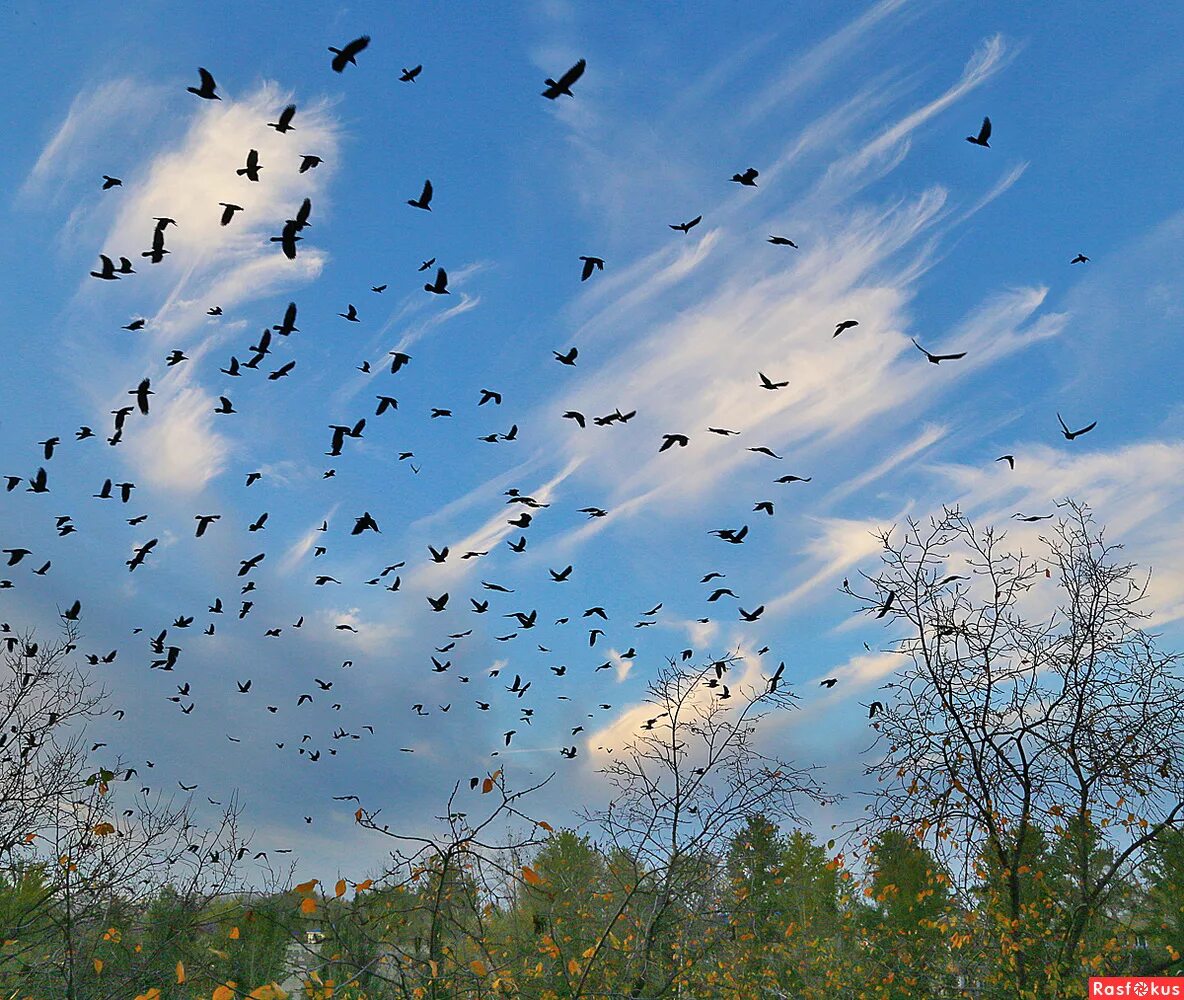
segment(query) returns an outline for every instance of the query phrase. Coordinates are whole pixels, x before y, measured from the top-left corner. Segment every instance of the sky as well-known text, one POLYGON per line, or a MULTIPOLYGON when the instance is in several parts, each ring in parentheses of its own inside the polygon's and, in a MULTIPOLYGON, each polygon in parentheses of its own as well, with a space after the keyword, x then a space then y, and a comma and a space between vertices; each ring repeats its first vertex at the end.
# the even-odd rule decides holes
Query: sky
POLYGON ((739 650, 753 679, 784 660, 801 709, 773 722, 764 739, 848 798, 809 815, 820 834, 859 807, 869 702, 894 669, 889 635, 838 591, 842 577, 876 567, 877 530, 954 505, 1030 548, 1042 528, 1011 519, 1081 499, 1152 575, 1153 626, 1170 645, 1184 619, 1184 422, 1178 358, 1184 294, 1178 151, 1184 12, 1163 6, 1047 8, 894 0, 867 5, 606 3, 257 5, 148 2, 130 5, 0 3, 6 154, 0 161, 2 387, 0 473, 23 481, 0 497, 0 546, 33 553, 0 573, 0 622, 52 633, 60 610, 81 599, 81 653, 120 651, 96 676, 125 715, 93 730, 114 760, 151 761, 159 788, 196 783, 195 804, 239 793, 258 849, 285 847, 321 880, 382 863, 387 845, 354 825, 350 793, 412 830, 428 829, 455 782, 502 766, 518 786, 557 772, 535 811, 558 827, 609 794, 598 769, 634 728, 657 665, 688 647, 705 660, 739 650), (259 369, 225 376, 294 301, 299 332, 274 336, 259 369), (306 197, 313 207, 293 261, 273 241, 306 197), (115 446, 112 413, 149 377, 150 414, 131 413, 115 446), (173 671, 152 670, 148 638, 164 630, 181 651, 173 671), (542 87, 581 58, 588 66, 569 97, 545 100, 542 87), (542 502, 527 529, 509 526, 511 488, 542 502), (136 272, 111 282, 90 278, 102 255, 130 257, 136 272), (371 44, 339 75, 327 51, 365 33, 371 44), (169 217, 163 262, 146 260, 157 217, 169 217), (128 502, 95 498, 105 479, 136 484, 128 502), (220 102, 194 97, 200 65, 216 77, 220 102), (598 605, 609 617, 594 648, 582 612, 598 605), (330 457, 331 427, 367 424, 330 457), (706 604, 709 571, 739 597, 706 604), (746 524, 745 545, 726 545, 709 532, 746 524), (291 133, 268 128, 288 102, 298 106, 291 133), (236 173, 254 148, 262 167, 258 183, 236 173), (965 358, 932 366, 912 343, 965 358), (410 206, 428 178, 435 188, 430 213, 410 206), (1097 428, 1069 442, 1056 418, 1097 428), (515 672, 533 685, 524 700, 505 690, 515 672), (132 573, 125 562, 151 538, 159 542, 132 573), (991 116, 990 147, 965 142, 991 116), (444 266, 449 295, 422 290, 444 266), (591 420, 618 410, 636 417, 604 427, 591 420), (665 434, 686 434, 689 444, 658 452, 665 434), (365 511, 381 530, 350 535, 365 511), (606 262, 582 282, 581 255, 606 262), (25 491, 40 466, 50 493, 25 491), (534 629, 504 616, 538 610, 534 629), (199 539, 194 516, 219 515, 199 539), (728 180, 753 166, 755 188, 728 180), (225 227, 219 202, 243 206, 225 227), (392 375, 390 351, 412 359, 392 375), (266 554, 245 578, 239 561, 266 554), (39 441, 61 438, 48 462, 39 441), (767 609, 750 624, 736 610, 767 609))

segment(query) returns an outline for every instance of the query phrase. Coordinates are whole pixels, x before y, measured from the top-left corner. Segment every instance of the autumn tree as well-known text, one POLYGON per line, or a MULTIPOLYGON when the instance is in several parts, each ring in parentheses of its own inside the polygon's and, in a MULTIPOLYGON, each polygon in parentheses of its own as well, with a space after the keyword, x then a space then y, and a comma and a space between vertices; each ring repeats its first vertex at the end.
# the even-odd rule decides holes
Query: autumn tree
MULTIPOLYGON (((621 992, 631 997, 661 997, 674 993, 694 968, 717 951, 719 942, 731 936, 726 898, 726 850, 732 835, 757 813, 771 821, 798 819, 802 803, 828 801, 812 769, 773 756, 758 745, 758 728, 771 712, 786 712, 794 706, 794 697, 785 686, 761 676, 747 660, 735 655, 700 665, 669 661, 648 685, 647 714, 651 715, 602 769, 612 794, 609 806, 587 812, 584 817, 603 833, 608 847, 621 859, 614 910, 623 917, 631 943, 622 960, 621 992), (732 677, 737 665, 748 668, 748 676, 732 677)), ((572 987, 578 990, 603 951, 610 930, 623 931, 611 923, 601 936, 572 987)))
MULTIPOLYGON (((875 719, 875 759, 868 769, 878 782, 861 834, 900 829, 933 846, 965 891, 990 868, 995 872, 1003 937, 997 977, 1008 996, 1054 996, 1059 982, 1079 981, 1089 969, 1106 969, 1107 954, 1089 952, 1093 933, 1146 856, 1184 820, 1184 694, 1175 654, 1163 651, 1148 628, 1147 577, 1126 561, 1082 505, 1066 500, 1057 521, 1030 553, 1009 545, 1006 534, 991 527, 979 528, 957 509, 883 533, 883 566, 864 578, 871 588, 848 588, 866 611, 892 628, 901 666, 875 719), (1051 837, 1066 889, 1063 904, 1051 913, 1040 903, 1042 890, 1031 874, 1036 829, 1051 837), (1052 960, 1034 962, 1034 948, 1052 960)), ((1163 969, 1171 954, 1159 956, 1150 967, 1163 969)))

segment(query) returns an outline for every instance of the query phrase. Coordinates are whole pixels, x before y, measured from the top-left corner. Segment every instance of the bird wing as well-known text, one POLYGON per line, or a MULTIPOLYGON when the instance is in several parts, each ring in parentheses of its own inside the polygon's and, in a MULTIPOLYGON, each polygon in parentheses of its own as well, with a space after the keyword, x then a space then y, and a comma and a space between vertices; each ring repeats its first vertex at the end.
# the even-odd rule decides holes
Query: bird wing
POLYGON ((581 77, 585 71, 586 65, 586 60, 582 58, 566 72, 565 72, 558 82, 561 88, 569 87, 581 77))
POLYGON ((366 48, 370 42, 370 38, 367 34, 352 41, 344 47, 341 56, 347 59, 350 57, 355 56, 366 48))
POLYGON ((216 87, 216 82, 210 72, 204 68, 199 68, 198 70, 201 83, 201 90, 212 92, 216 87))
POLYGON ((430 179, 426 179, 420 198, 420 201, 425 205, 430 202, 433 195, 433 187, 430 179))

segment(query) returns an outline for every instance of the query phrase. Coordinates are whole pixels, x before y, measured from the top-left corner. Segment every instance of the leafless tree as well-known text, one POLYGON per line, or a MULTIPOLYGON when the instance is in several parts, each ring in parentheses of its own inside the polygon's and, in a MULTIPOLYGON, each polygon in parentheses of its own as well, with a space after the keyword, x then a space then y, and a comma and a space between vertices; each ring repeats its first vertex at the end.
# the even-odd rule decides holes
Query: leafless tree
MULTIPOLYGON (((212 827, 196 825, 189 800, 179 802, 131 782, 138 774, 117 760, 102 764, 92 761, 86 727, 107 712, 105 693, 71 659, 78 639, 77 623, 66 619, 59 640, 39 643, 33 634, 2 636, 6 649, 0 682, 0 767, 0 883, 13 890, 2 930, 7 943, 0 961, 0 973, 21 975, 23 969, 71 1000, 79 996, 81 970, 90 968, 97 930, 127 920, 140 923, 149 904, 165 885, 195 915, 222 895, 240 889, 239 872, 249 844, 240 832, 238 799, 232 800, 212 827)), ((125 994, 126 983, 111 974, 98 985, 86 985, 88 999, 125 994)), ((134 965, 142 965, 154 956, 139 954, 134 965)))
POLYGON ((877 736, 868 772, 879 781, 858 830, 866 836, 885 829, 911 829, 950 862, 966 890, 988 864, 1001 880, 1006 939, 1015 959, 1015 979, 1020 991, 1029 983, 1033 882, 1023 877, 1037 839, 1048 834, 1068 839, 1070 899, 1064 900, 1055 934, 1055 961, 1068 970, 1080 959, 1084 935, 1160 835, 1184 821, 1184 694, 1175 654, 1162 652, 1147 627, 1147 576, 1122 559, 1120 547, 1107 542, 1087 506, 1067 500, 1033 555, 1010 547, 1005 532, 977 527, 956 508, 924 523, 913 521, 883 534, 882 568, 864 578, 872 590, 862 595, 847 587, 866 613, 885 622, 899 637, 892 646, 903 662, 873 723, 877 736))
POLYGON ((381 809, 357 808, 356 823, 395 842, 387 868, 374 879, 374 894, 348 910, 326 909, 323 921, 338 940, 360 942, 363 947, 339 955, 339 964, 346 967, 339 984, 364 977, 384 983, 404 996, 454 997, 458 990, 478 990, 484 977, 479 969, 494 973, 508 964, 505 955, 494 951, 490 918, 509 907, 516 891, 535 875, 520 861, 543 842, 551 828, 526 814, 524 800, 550 781, 549 777, 526 788, 511 790, 501 769, 481 778, 466 790, 474 800, 466 804, 460 782, 451 789, 444 814, 437 817, 438 833, 414 835, 392 828, 382 820, 381 809))
POLYGON ((10 632, 0 636, 4 649, 0 673, 0 857, 18 847, 26 837, 54 815, 60 803, 79 795, 85 778, 85 724, 99 714, 103 696, 87 676, 72 665, 70 657, 77 640, 77 623, 66 621, 60 637, 52 642, 38 642, 33 634, 18 635, 10 632))
POLYGON ((799 809, 804 802, 828 802, 814 770, 770 755, 758 747, 759 724, 771 713, 792 709, 796 697, 772 678, 748 682, 730 677, 729 670, 745 660, 734 654, 703 666, 668 660, 647 687, 652 714, 602 768, 613 794, 609 806, 585 812, 585 820, 601 830, 613 850, 610 859, 620 884, 614 898, 618 905, 598 947, 603 947, 614 922, 627 911, 636 924, 637 947, 631 952, 624 996, 660 997, 671 992, 681 968, 710 945, 701 939, 702 928, 720 915, 715 904, 728 836, 755 813, 772 820, 800 820, 799 809), (696 931, 679 934, 679 914, 697 913, 696 931))

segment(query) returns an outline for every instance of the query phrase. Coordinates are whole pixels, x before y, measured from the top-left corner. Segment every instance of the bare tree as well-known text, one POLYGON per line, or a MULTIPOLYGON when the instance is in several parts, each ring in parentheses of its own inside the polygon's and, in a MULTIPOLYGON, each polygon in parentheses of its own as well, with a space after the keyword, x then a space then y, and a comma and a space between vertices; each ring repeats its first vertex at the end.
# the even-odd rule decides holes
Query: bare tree
MULTIPOLYGON (((240 831, 238 799, 232 800, 212 827, 196 825, 189 800, 178 802, 159 794, 120 793, 138 774, 115 759, 103 765, 92 761, 86 726, 107 713, 105 693, 70 660, 78 639, 77 622, 65 619, 59 640, 39 643, 32 634, 3 636, 6 652, 0 678, 0 766, 0 889, 7 889, 10 905, 5 907, 0 975, 37 982, 68 1000, 84 995, 91 1000, 126 995, 129 976, 141 972, 160 956, 126 947, 122 971, 112 968, 100 979, 94 950, 101 940, 109 953, 124 934, 143 927, 148 907, 166 885, 182 908, 196 918, 223 895, 238 890, 239 867, 249 848, 240 831)), ((200 976, 200 959, 193 972, 200 976)))
POLYGON ((585 812, 585 819, 602 831, 613 849, 609 865, 618 880, 614 913, 572 995, 578 997, 617 920, 625 914, 633 926, 637 942, 624 969, 624 996, 659 997, 670 993, 682 971, 711 947, 710 932, 713 920, 720 930, 727 922, 717 902, 729 835, 757 813, 771 820, 800 820, 800 804, 828 802, 813 770, 764 753, 756 744, 760 724, 771 712, 792 709, 796 698, 772 678, 751 684, 729 678, 729 670, 743 659, 732 655, 705 665, 668 661, 648 686, 648 700, 654 712, 602 770, 613 792, 609 806, 585 812), (693 928, 680 933, 680 917, 697 913, 693 928))
POLYGON ((1042 941, 1041 966, 1077 973, 1087 933, 1158 838, 1184 820, 1184 693, 1174 654, 1161 652, 1147 626, 1146 582, 1096 525, 1087 506, 1065 500, 1058 520, 1033 555, 1009 548, 1004 532, 975 527, 958 509, 884 533, 881 571, 864 577, 875 592, 856 596, 865 611, 902 634, 893 646, 903 665, 887 689, 893 693, 875 719, 875 761, 866 770, 879 781, 859 830, 867 836, 889 828, 911 830, 953 865, 965 892, 988 866, 998 881, 1005 951, 1014 957, 1014 984, 1022 993, 1039 971, 1030 951, 1042 941), (1070 892, 1052 918, 1037 902, 1038 884, 1029 876, 1036 849, 1047 834, 1061 839, 1070 892))
POLYGON ((524 800, 550 781, 550 777, 520 790, 509 789, 502 769, 473 782, 469 791, 477 800, 463 807, 460 782, 452 788, 444 814, 436 818, 441 831, 435 835, 403 833, 381 822, 381 810, 357 809, 356 823, 396 842, 387 868, 373 880, 376 889, 349 909, 327 908, 322 919, 338 942, 353 942, 353 950, 338 951, 345 982, 363 981, 384 983, 400 995, 436 997, 479 994, 486 976, 516 965, 521 955, 506 956, 504 939, 497 949, 490 921, 510 907, 517 891, 537 877, 521 860, 545 841, 550 825, 531 818, 524 810, 524 800))
POLYGON ((39 643, 33 634, 18 635, 10 632, 0 636, 5 650, 0 668, 0 857, 18 847, 24 839, 54 815, 60 802, 78 796, 83 786, 86 762, 84 725, 99 714, 103 693, 69 661, 78 637, 76 622, 66 620, 59 640, 39 643))

